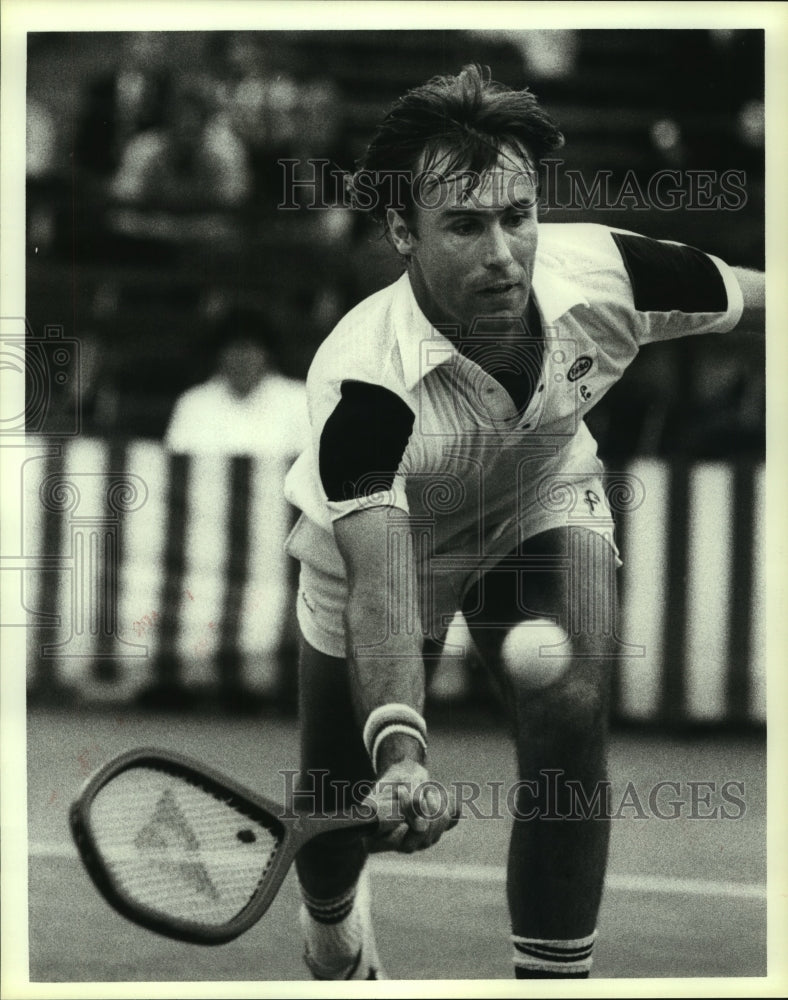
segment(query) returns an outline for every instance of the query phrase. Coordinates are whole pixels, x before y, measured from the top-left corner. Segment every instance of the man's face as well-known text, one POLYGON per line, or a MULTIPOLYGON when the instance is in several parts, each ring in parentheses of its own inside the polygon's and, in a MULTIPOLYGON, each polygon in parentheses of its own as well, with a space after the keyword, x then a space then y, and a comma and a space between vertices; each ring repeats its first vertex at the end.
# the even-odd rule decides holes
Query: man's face
POLYGON ((238 398, 245 398, 256 388, 268 371, 268 354, 257 342, 240 338, 225 345, 219 355, 218 369, 233 394, 238 398))
POLYGON ((524 315, 530 294, 538 236, 535 174, 529 164, 513 154, 500 158, 495 168, 483 175, 477 188, 470 190, 460 175, 447 181, 426 182, 414 210, 409 242, 397 248, 409 250, 411 283, 418 303, 429 320, 435 324, 454 324, 466 329, 487 317, 499 321, 509 317, 518 319, 524 315))

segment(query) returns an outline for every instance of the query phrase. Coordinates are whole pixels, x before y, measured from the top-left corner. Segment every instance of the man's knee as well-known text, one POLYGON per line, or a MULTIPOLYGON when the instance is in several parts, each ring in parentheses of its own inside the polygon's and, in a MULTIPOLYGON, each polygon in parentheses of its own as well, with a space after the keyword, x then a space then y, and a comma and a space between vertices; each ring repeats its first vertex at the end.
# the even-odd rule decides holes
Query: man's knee
POLYGON ((565 651, 558 660, 555 668, 526 668, 509 672, 515 696, 518 720, 527 733, 571 733, 580 737, 590 735, 606 725, 609 706, 610 662, 597 656, 583 656, 574 644, 567 641, 565 651))

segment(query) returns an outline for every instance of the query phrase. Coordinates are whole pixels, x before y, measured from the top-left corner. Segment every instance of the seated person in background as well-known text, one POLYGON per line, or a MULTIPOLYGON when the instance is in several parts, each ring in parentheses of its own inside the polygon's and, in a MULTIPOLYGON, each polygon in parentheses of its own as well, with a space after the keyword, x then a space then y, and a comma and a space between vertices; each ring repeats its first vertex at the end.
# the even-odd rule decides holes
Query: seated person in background
POLYGON ((294 459, 308 439, 308 421, 304 383, 279 374, 272 363, 271 331, 264 318, 252 307, 235 307, 226 312, 216 324, 213 341, 216 354, 215 373, 207 381, 186 391, 176 402, 165 437, 165 443, 173 451, 201 454, 266 455, 294 459))
POLYGON ((122 152, 136 135, 161 127, 171 72, 169 66, 172 57, 168 44, 168 35, 163 32, 130 32, 122 40, 119 60, 116 65, 91 80, 82 98, 74 143, 75 164, 79 169, 106 180, 118 169, 122 152))
POLYGON ((51 176, 55 168, 56 153, 59 143, 59 131, 55 117, 46 102, 30 97, 27 102, 26 117, 26 178, 31 179, 42 179, 51 176))
POLYGON ((164 126, 141 133, 130 140, 123 152, 120 165, 111 183, 111 195, 118 200, 139 203, 142 208, 164 210, 159 212, 123 212, 116 216, 117 228, 129 234, 166 237, 210 236, 222 233, 221 223, 211 213, 217 209, 232 208, 244 202, 250 194, 251 184, 247 153, 241 140, 214 116, 208 92, 199 78, 184 78, 174 84, 166 103, 164 126), (177 217, 166 214, 190 209, 209 212, 207 217, 177 217))
POLYGON ((222 120, 244 144, 249 158, 255 208, 273 211, 281 200, 282 179, 278 159, 294 156, 294 146, 303 128, 299 86, 289 71, 287 49, 279 44, 274 46, 260 38, 257 33, 242 31, 221 35, 218 44, 218 78, 215 90, 222 120))

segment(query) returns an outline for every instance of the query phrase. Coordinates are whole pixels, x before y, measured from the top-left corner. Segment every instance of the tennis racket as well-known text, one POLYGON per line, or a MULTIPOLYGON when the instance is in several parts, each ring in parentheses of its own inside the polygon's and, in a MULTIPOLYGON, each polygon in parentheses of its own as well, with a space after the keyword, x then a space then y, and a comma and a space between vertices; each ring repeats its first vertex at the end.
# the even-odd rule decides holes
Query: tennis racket
POLYGON ((230 941, 252 926, 272 903, 298 850, 314 836, 344 828, 367 828, 370 835, 379 828, 378 820, 359 808, 357 815, 315 816, 278 803, 253 792, 189 757, 167 751, 138 748, 113 759, 90 777, 69 810, 70 829, 82 860, 97 889, 118 912, 137 924, 171 938, 199 944, 219 944, 230 941))

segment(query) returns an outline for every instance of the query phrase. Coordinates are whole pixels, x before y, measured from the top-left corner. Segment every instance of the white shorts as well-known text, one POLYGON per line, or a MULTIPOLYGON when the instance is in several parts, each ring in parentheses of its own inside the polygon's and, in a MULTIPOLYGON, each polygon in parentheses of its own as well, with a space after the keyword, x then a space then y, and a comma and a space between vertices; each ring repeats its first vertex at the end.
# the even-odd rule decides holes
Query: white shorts
MULTIPOLYGON (((286 551, 301 562, 297 602, 297 617, 303 637, 316 650, 333 657, 344 658, 346 654, 344 615, 347 598, 347 589, 343 562, 331 533, 302 515, 291 532, 286 544, 286 551)), ((596 512, 594 518, 583 519, 582 523, 568 521, 566 514, 560 511, 549 512, 542 510, 541 514, 518 539, 512 539, 498 555, 479 559, 475 567, 468 570, 466 562, 461 572, 435 572, 432 576, 432 587, 429 604, 433 611, 427 633, 436 639, 442 638, 467 593, 484 572, 494 567, 500 558, 517 548, 519 542, 548 530, 573 526, 589 528, 605 538, 614 550, 617 566, 621 565, 614 535, 615 527, 599 477, 589 477, 586 482, 576 484, 579 488, 592 490, 604 507, 596 512)))

